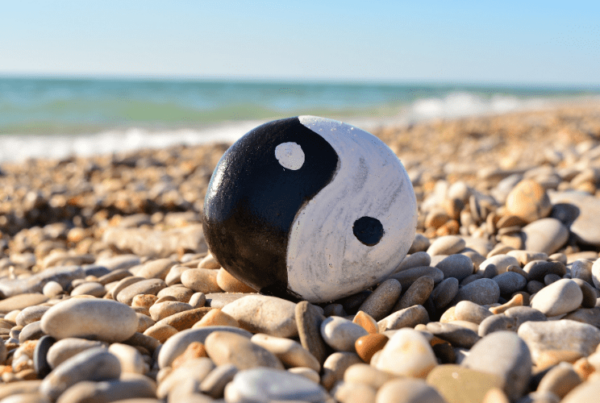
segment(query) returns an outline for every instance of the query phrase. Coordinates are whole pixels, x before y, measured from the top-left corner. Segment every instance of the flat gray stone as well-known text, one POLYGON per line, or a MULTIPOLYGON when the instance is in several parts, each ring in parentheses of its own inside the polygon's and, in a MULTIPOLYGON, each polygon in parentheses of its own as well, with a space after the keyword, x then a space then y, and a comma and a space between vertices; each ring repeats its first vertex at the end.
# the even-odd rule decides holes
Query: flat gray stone
POLYGON ((500 294, 511 294, 515 292, 523 289, 527 284, 527 280, 521 275, 514 272, 506 272, 492 278, 498 285, 500 289, 500 294))
POLYGON ((578 192, 562 192, 554 193, 551 197, 552 204, 559 204, 558 209, 556 205, 552 215, 557 217, 555 218, 563 219, 567 226, 570 224, 570 230, 580 242, 598 247, 600 244, 600 199, 589 195, 578 192), (566 206, 561 208, 560 204, 568 204, 571 209, 567 209, 566 206))
POLYGON ((463 301, 465 300, 473 302, 480 305, 489 305, 497 302, 500 295, 500 289, 497 283, 490 279, 478 279, 460 288, 455 300, 457 302, 463 301))
POLYGON ((403 289, 407 289, 419 278, 423 276, 428 276, 433 278, 435 284, 440 283, 444 278, 444 273, 440 269, 433 267, 424 266, 422 267, 417 267, 404 270, 400 272, 394 274, 389 277, 395 279, 399 281, 403 289))
POLYGON ((547 253, 548 255, 552 254, 558 250, 568 241, 569 231, 559 220, 552 218, 544 218, 529 224, 522 229, 522 232, 524 240, 524 250, 530 251, 547 253))
POLYGON ((444 274, 444 278, 454 277, 458 279, 459 281, 474 273, 473 272, 473 263, 470 258, 464 255, 460 254, 455 254, 447 257, 438 263, 434 266, 441 270, 444 274))

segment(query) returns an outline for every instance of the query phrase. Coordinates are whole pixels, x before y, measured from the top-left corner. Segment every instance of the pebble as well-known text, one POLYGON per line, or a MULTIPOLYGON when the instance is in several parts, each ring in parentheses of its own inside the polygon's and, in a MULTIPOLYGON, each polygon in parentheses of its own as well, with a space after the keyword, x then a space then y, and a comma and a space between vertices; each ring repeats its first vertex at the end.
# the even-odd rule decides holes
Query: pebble
POLYGON ((369 363, 374 354, 383 349, 389 339, 386 335, 380 334, 368 334, 370 335, 363 336, 357 339, 355 343, 355 350, 358 355, 364 362, 369 363))
POLYGON ((126 305, 109 300, 91 299, 72 299, 60 303, 54 306, 43 315, 41 322, 42 331, 58 340, 73 337, 84 337, 92 335, 99 340, 110 342, 120 342, 128 339, 136 332, 138 325, 138 319, 135 311, 126 305))
POLYGON ((352 322, 360 326, 364 329, 370 334, 378 333, 379 331, 378 325, 374 318, 367 314, 361 311, 359 311, 355 316, 352 322))
POLYGON ((593 285, 592 272, 592 268, 593 264, 596 259, 593 261, 582 259, 581 260, 577 260, 572 263, 570 268, 571 272, 572 279, 579 279, 593 285))
POLYGON ((461 320, 471 322, 476 324, 480 324, 483 320, 493 315, 489 310, 477 304, 470 301, 460 301, 456 306, 454 311, 454 315, 457 320, 461 320))
POLYGON ((47 298, 53 298, 63 292, 63 289, 61 285, 57 282, 53 281, 50 281, 44 285, 42 292, 47 298))
POLYGON ((523 250, 513 250, 508 252, 507 251, 507 255, 515 257, 521 266, 524 266, 530 262, 536 260, 547 260, 549 256, 545 253, 536 252, 523 250))
POLYGON ((256 334, 251 339, 252 342, 264 348, 274 354, 287 368, 294 367, 304 367, 312 369, 318 373, 321 368, 320 364, 315 357, 298 343, 292 340, 285 338, 280 338, 263 334, 256 334))
POLYGON ((547 317, 539 311, 533 308, 525 306, 520 307, 513 307, 506 310, 503 314, 508 318, 515 319, 515 330, 517 330, 523 323, 531 321, 547 321, 547 317))
POLYGON ((169 258, 165 258, 163 259, 159 259, 147 262, 142 267, 136 274, 137 276, 142 277, 148 279, 158 279, 165 280, 170 270, 176 263, 175 261, 169 258))
POLYGON ((263 347, 253 342, 246 337, 230 332, 225 332, 217 331, 210 334, 205 341, 206 352, 217 366, 222 365, 231 364, 240 370, 244 370, 259 367, 266 367, 270 368, 283 369, 281 361, 272 353, 263 347))
MULTIPOLYGON (((52 368, 49 363, 47 357, 50 349, 56 341, 55 339, 49 336, 42 336, 36 344, 35 350, 33 356, 34 369, 39 378, 42 379, 48 375, 51 372, 52 368)), ((0 362, 4 361, 0 356, 0 362)))
POLYGON ((98 260, 97 259, 96 264, 104 267, 111 271, 124 270, 129 269, 140 264, 142 262, 138 256, 131 254, 122 255, 98 260))
MULTIPOLYGON (((169 396, 171 394, 175 395, 175 393, 181 386, 185 386, 186 383, 192 383, 192 390, 197 390, 197 388, 202 381, 215 369, 215 364, 208 358, 202 357, 185 361, 181 366, 166 374, 164 377, 159 383, 156 394, 159 399, 164 399, 168 396, 171 400, 175 400, 175 396, 169 396)), ((190 391, 185 394, 191 394, 190 391)), ((179 400, 182 400, 180 396, 179 400)))
POLYGON ((513 332, 496 332, 485 337, 475 344, 462 364, 464 367, 497 375, 503 379, 503 390, 511 400, 515 400, 526 392, 531 374, 532 358, 527 344, 513 332))
POLYGON ((119 343, 112 343, 109 348, 108 351, 118 358, 121 366, 121 373, 144 374, 149 370, 148 365, 144 361, 139 351, 135 348, 131 346, 119 343))
POLYGON ((569 203, 569 205, 574 205, 577 209, 577 214, 569 220, 570 230, 580 242, 597 247, 600 246, 600 231, 599 233, 600 223, 597 217, 600 217, 600 203, 597 198, 587 195, 580 195, 573 192, 567 193, 558 193, 551 198, 554 204, 565 203, 569 203))
POLYGON ((305 378, 305 377, 284 371, 267 368, 256 368, 250 370, 239 372, 225 389, 225 398, 228 403, 275 401, 321 402, 326 400, 327 394, 325 390, 319 385, 305 378), (276 389, 272 385, 277 385, 276 389))
POLYGON ((422 305, 416 305, 405 309, 395 312, 378 322, 379 331, 382 332, 390 330, 395 330, 408 327, 414 328, 418 324, 426 324, 429 320, 429 316, 427 311, 422 305))
POLYGON ((160 368, 164 368, 170 366, 175 359, 184 352, 189 345, 193 342, 205 343, 206 338, 213 332, 217 331, 224 332, 224 331, 231 332, 241 335, 250 339, 252 334, 242 329, 232 327, 220 326, 213 326, 204 328, 184 330, 171 337, 162 346, 158 358, 158 363, 160 368))
POLYGON ((569 393, 565 397, 561 402, 564 403, 571 403, 592 402, 597 399, 600 394, 600 381, 596 381, 594 382, 587 382, 582 384, 575 388, 569 393))
POLYGON ((154 321, 158 321, 164 318, 180 312, 192 309, 192 306, 186 303, 181 302, 177 301, 167 301, 165 302, 157 303, 151 306, 149 310, 151 316, 154 321))
POLYGON ((403 289, 407 289, 419 278, 424 276, 428 276, 433 279, 435 284, 440 283, 444 278, 444 274, 440 269, 433 267, 416 267, 408 269, 402 271, 391 275, 390 277, 399 281, 403 289))
POLYGON ((418 252, 422 252, 427 250, 430 246, 430 241, 427 237, 422 234, 416 233, 412 244, 408 252, 408 254, 414 254, 418 252))
POLYGON ((334 387, 331 391, 331 395, 338 401, 344 403, 375 403, 376 397, 376 390, 368 385, 360 383, 351 383, 340 381, 334 387))
MULTIPOLYGON (((596 288, 596 289, 600 289, 600 258, 593 263, 592 268, 592 277, 593 283, 596 288)), ((0 306, 0 313, 2 313, 2 309, 0 306)), ((1 301, 0 304, 5 301, 1 301)), ((16 308, 19 309, 23 309, 21 308, 16 308)))
POLYGON ((0 314, 6 314, 12 311, 18 310, 22 310, 28 307, 41 304, 47 301, 48 297, 38 293, 33 293, 31 294, 26 294, 16 295, 5 299, 0 301, 0 314))
POLYGON ((536 260, 528 263, 523 269, 527 274, 528 281, 543 281, 544 277, 549 274, 555 274, 561 277, 566 274, 566 268, 564 264, 560 262, 556 262, 536 260))
POLYGON ((517 259, 512 256, 504 254, 499 254, 486 259, 483 263, 480 264, 478 272, 480 273, 484 273, 487 267, 491 265, 495 265, 497 274, 501 274, 506 272, 510 266, 519 266, 517 259))
POLYGON ((36 321, 39 321, 42 317, 44 313, 51 308, 48 306, 36 305, 38 306, 34 306, 28 307, 24 309, 17 315, 16 320, 16 324, 19 326, 25 326, 36 321))
POLYGON ((544 187, 533 180, 525 179, 517 184, 510 192, 506 200, 506 209, 508 213, 513 215, 528 223, 535 221, 548 216, 552 209, 552 205, 544 187))
MULTIPOLYGON (((195 294, 194 291, 186 287, 179 285, 175 285, 173 286, 167 287, 160 290, 156 295, 159 298, 167 297, 168 296, 173 297, 177 301, 188 303, 191 299, 191 297, 195 294)), ((205 294, 199 293, 203 295, 205 294)))
POLYGON ((137 295, 142 294, 146 294, 157 295, 159 291, 166 287, 166 283, 160 279, 148 279, 144 280, 138 281, 122 289, 117 295, 116 300, 127 305, 131 305, 133 298, 137 295))
POLYGON ((451 235, 440 237, 433 241, 427 250, 427 252, 430 256, 441 255, 451 255, 456 253, 460 253, 466 246, 465 240, 460 237, 451 235))
POLYGON ((594 308, 590 309, 582 308, 583 309, 578 309, 570 313, 563 317, 563 319, 573 320, 579 322, 589 324, 596 327, 600 327, 600 308, 594 308))
POLYGON ((431 294, 431 297, 436 308, 440 309, 446 307, 455 298, 458 293, 459 289, 459 283, 458 279, 451 277, 444 280, 435 287, 431 294))
POLYGON ((216 279, 218 287, 224 291, 228 292, 251 293, 256 291, 254 289, 237 279, 224 269, 220 268, 217 275, 216 279))
POLYGON ((377 287, 373 293, 369 295, 365 301, 360 305, 359 310, 368 314, 376 320, 380 320, 391 312, 394 305, 400 296, 402 289, 401 283, 394 279, 389 279, 384 281, 377 287))
POLYGON ((347 369, 353 365, 361 363, 363 362, 357 354, 348 352, 333 352, 326 360, 323 365, 323 370, 321 379, 321 383, 328 391, 333 387, 335 383, 342 380, 347 369))
POLYGON ((296 324, 295 313, 296 305, 289 301, 274 297, 258 295, 250 295, 227 304, 221 311, 229 315, 239 322, 241 328, 245 329, 253 333, 263 333, 279 337, 294 337, 298 336, 298 329, 296 324))
POLYGON ((184 271, 181 275, 181 283, 186 287, 197 292, 202 292, 206 294, 211 293, 217 293, 222 291, 217 282, 218 270, 202 269, 191 269, 184 271))
POLYGON ((324 341, 332 348, 337 351, 350 352, 354 352, 355 350, 354 346, 357 339, 368 334, 366 330, 360 326, 350 321, 340 317, 329 317, 322 322, 321 327, 321 335, 324 341))
POLYGON ((151 319, 151 318, 144 314, 135 312, 137 317, 138 317, 138 326, 136 331, 140 333, 144 332, 149 328, 155 325, 155 321, 151 319))
POLYGON ((444 274, 444 278, 452 277, 456 278, 460 281, 473 273, 473 263, 470 258, 464 255, 460 254, 455 254, 447 257, 438 263, 434 266, 441 270, 444 274))
POLYGON ((457 365, 440 365, 433 369, 429 374, 427 378, 427 384, 435 388, 443 397, 447 403, 481 403, 488 392, 495 388, 503 388, 504 381, 501 376, 483 371, 479 371, 467 368, 457 365))
POLYGON ((99 298, 103 297, 106 293, 106 289, 102 284, 95 282, 88 282, 90 283, 85 283, 78 286, 71 291, 71 296, 86 295, 93 296, 99 298))
POLYGON ((155 397, 155 386, 148 378, 142 377, 134 377, 136 378, 98 382, 80 382, 73 386, 63 393, 57 403, 105 402, 122 401, 126 401, 130 402, 142 400, 151 399, 155 397))
MULTIPOLYGON (((413 283, 399 300, 393 308, 392 311, 396 311, 408 308, 415 305, 424 305, 434 289, 434 280, 428 276, 424 276, 419 278, 413 283)), ((385 315, 379 318, 382 319, 385 315)))
POLYGON ((510 318, 506 316, 502 315, 494 315, 485 319, 479 326, 478 330, 478 334, 480 337, 484 337, 492 333, 502 331, 517 331, 516 318, 510 318))
POLYGON ((569 230, 559 221, 553 218, 543 218, 543 219, 530 223, 521 230, 524 236, 524 249, 529 251, 545 253, 549 255, 557 251, 567 242, 569 234, 569 230))
POLYGON ((238 371, 237 367, 231 364, 217 366, 209 373, 200 384, 200 391, 204 394, 216 399, 223 397, 224 391, 227 384, 233 380, 238 371))
POLYGON ((29 340, 37 340, 44 336, 45 332, 42 329, 40 320, 29 324, 24 327, 21 330, 18 337, 21 344, 29 340))
POLYGON ((49 347, 46 359, 51 368, 53 369, 57 367, 62 363, 72 357, 86 350, 97 348, 101 348, 105 346, 105 343, 77 338, 68 338, 55 342, 53 345, 49 347))
POLYGON ((395 375, 385 372, 379 370, 370 365, 362 363, 357 364, 353 364, 345 371, 343 379, 346 383, 364 384, 369 386, 376 390, 383 386, 388 381, 396 378, 395 375))
POLYGON ((165 324, 173 327, 179 331, 189 329, 196 323, 201 320, 204 316, 210 312, 212 308, 204 307, 203 308, 199 308, 187 310, 168 316, 156 323, 159 324, 165 324))
POLYGON ((526 287, 527 281, 523 276, 514 272, 509 271, 501 274, 492 278, 499 286, 501 295, 512 294, 526 287))
POLYGON ((435 336, 452 344, 454 347, 471 348, 480 338, 476 332, 468 328, 450 323, 431 322, 427 324, 426 330, 435 336))
POLYGON ((583 294, 578 284, 572 280, 566 279, 562 279, 547 286, 537 293, 531 304, 532 308, 536 309, 548 316, 555 316, 565 314, 575 310, 580 306, 583 299, 583 294))
MULTIPOLYGON (((191 295, 188 301, 183 301, 181 302, 186 302, 190 304, 193 308, 199 308, 205 306, 206 302, 206 296, 205 294, 200 292, 196 292, 191 295)), ((216 307, 211 307, 217 309, 219 309, 216 307)))
MULTIPOLYGON (((112 298, 116 300, 120 292, 124 289, 131 285, 144 280, 144 277, 131 276, 120 279, 116 284, 112 283, 105 284, 108 290, 109 288, 109 292, 112 298)), ((139 294, 142 295, 144 294, 139 294)))
POLYGON ((417 252, 413 254, 406 256, 400 265, 395 271, 396 272, 404 270, 415 267, 430 266, 431 261, 431 257, 428 253, 424 252, 417 252))
POLYGON ((455 300, 456 301, 470 301, 480 305, 489 305, 497 302, 500 296, 500 289, 497 283, 490 279, 478 279, 460 288, 455 300))
POLYGON ((378 392, 376 398, 376 403, 447 403, 437 390, 428 385, 425 381, 418 379, 398 379, 387 382, 378 392))
POLYGON ((427 375, 437 364, 436 358, 426 338, 419 332, 413 329, 405 328, 395 333, 390 339, 382 351, 376 363, 375 367, 380 370, 401 376, 420 378, 425 378, 427 375))
POLYGON ((565 319, 556 321, 548 321, 526 322, 521 325, 518 331, 518 336, 526 342, 532 355, 533 361, 537 365, 552 362, 553 357, 559 358, 562 356, 569 356, 574 360, 581 357, 587 357, 594 351, 600 342, 600 330, 593 326, 565 319))
POLYGON ((233 318, 229 315, 225 313, 220 309, 214 308, 209 311, 206 315, 192 326, 192 328, 198 328, 210 326, 222 326, 239 327, 239 323, 233 318))
POLYGON ((319 362, 322 365, 327 357, 327 347, 321 335, 321 324, 325 319, 321 312, 313 305, 306 301, 302 301, 297 304, 295 310, 295 318, 297 323, 299 338, 302 346, 312 354, 319 362))
POLYGON ((57 399, 66 389, 75 384, 82 381, 100 381, 114 379, 118 379, 121 374, 121 369, 119 360, 112 354, 103 348, 93 348, 82 352, 72 357, 53 370, 43 381, 40 387, 41 394, 53 400, 57 399))
POLYGON ((149 327, 143 331, 143 334, 153 338, 164 344, 168 339, 178 333, 177 329, 169 325, 160 323, 161 324, 155 324, 149 327))
POLYGON ((541 380, 537 389, 538 392, 549 392, 554 394, 561 399, 565 397, 569 392, 581 384, 582 380, 574 370, 572 365, 568 363, 563 362, 549 370, 541 380))

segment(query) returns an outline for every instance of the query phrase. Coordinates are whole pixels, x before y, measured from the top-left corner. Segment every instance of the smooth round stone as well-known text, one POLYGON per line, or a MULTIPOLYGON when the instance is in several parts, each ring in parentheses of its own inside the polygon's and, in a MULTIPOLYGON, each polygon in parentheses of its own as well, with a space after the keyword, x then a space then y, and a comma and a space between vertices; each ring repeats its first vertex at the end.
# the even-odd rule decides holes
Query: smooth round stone
POLYGON ((191 328, 196 328, 210 326, 224 326, 239 327, 239 323, 233 318, 229 315, 223 312, 219 309, 211 309, 202 319, 194 324, 191 328))
POLYGON ((338 402, 350 402, 354 401, 359 402, 375 402, 376 396, 376 390, 368 385, 361 383, 348 383, 340 380, 332 389, 330 393, 338 402))
POLYGON ((530 262, 536 260, 548 260, 548 255, 544 253, 536 252, 521 250, 512 250, 508 252, 507 251, 507 255, 515 257, 518 261, 521 266, 524 266, 530 262))
MULTIPOLYGON (((144 280, 144 277, 132 276, 131 275, 122 278, 115 283, 113 282, 106 284, 106 288, 110 290, 110 293, 113 299, 117 299, 120 292, 124 289, 136 283, 144 280)), ((142 295, 144 294, 139 294, 142 295)))
POLYGON ((427 252, 430 256, 441 255, 451 255, 456 253, 460 253, 466 246, 466 243, 464 239, 458 236, 450 235, 446 236, 443 236, 436 239, 427 250, 427 252))
MULTIPOLYGON (((200 292, 195 292, 197 293, 192 294, 188 302, 193 308, 197 308, 204 307, 206 303, 206 296, 205 294, 200 292)), ((217 307, 213 307, 211 308, 215 308, 217 307)))
POLYGON ((260 295, 250 295, 232 302, 225 306, 222 311, 237 320, 241 327, 253 333, 263 333, 279 337, 296 337, 298 333, 295 317, 295 312, 296 304, 280 298, 260 295))
POLYGON ((117 357, 121 365, 121 373, 137 374, 144 375, 148 370, 148 364, 145 363, 141 354, 137 349, 131 346, 119 343, 112 343, 109 348, 108 351, 117 357))
POLYGON ((191 269, 183 272, 181 275, 181 283, 186 287, 197 292, 202 292, 206 294, 211 293, 216 293, 222 291, 217 282, 218 270, 202 269, 191 269))
POLYGON ((508 318, 515 319, 516 321, 515 325, 517 330, 524 322, 535 321, 547 321, 547 317, 539 311, 533 308, 525 306, 519 307, 513 307, 508 309, 504 312, 504 316, 508 318))
POLYGON ((573 320, 579 322, 589 324, 596 327, 600 327, 600 308, 592 308, 590 309, 582 308, 574 311, 563 317, 563 319, 573 320))
POLYGON ((136 295, 145 294, 157 295, 159 291, 166 287, 166 283, 160 279, 148 279, 136 282, 126 287, 119 292, 116 298, 118 301, 128 305, 130 305, 133 299, 136 295))
POLYGON ((210 334, 205 341, 206 352, 216 365, 222 365, 231 364, 236 366, 240 370, 244 370, 257 367, 267 367, 279 369, 283 369, 283 365, 277 357, 266 349, 255 343, 253 343, 246 337, 234 333, 217 331, 210 334))
POLYGON ((496 374, 504 380, 504 390, 508 397, 514 400, 523 395, 527 388, 531 375, 532 359, 527 344, 522 340, 513 332, 496 332, 485 337, 475 344, 462 364, 465 367, 476 370, 489 373, 496 374))
POLYGON ((487 318, 480 323, 478 330, 478 334, 480 337, 484 337, 492 333, 502 331, 517 331, 516 322, 515 318, 510 318, 500 314, 501 315, 494 315, 487 318))
POLYGON ((214 326, 195 329, 189 329, 180 332, 168 339, 163 345, 158 356, 158 361, 160 368, 164 368, 170 366, 175 359, 186 350, 187 347, 193 342, 205 343, 206 338, 213 332, 218 331, 226 331, 231 332, 250 338, 252 334, 243 329, 223 326, 214 326))
POLYGON ((455 254, 444 258, 441 262, 437 263, 435 267, 441 270, 444 274, 444 278, 452 277, 456 278, 460 281, 473 273, 473 263, 470 258, 464 255, 460 254, 455 254))
POLYGON ((155 391, 156 387, 150 379, 143 377, 135 377, 137 378, 98 382, 90 382, 86 381, 77 383, 62 394, 59 400, 60 403, 102 402, 120 402, 125 401, 129 403, 154 403, 155 391))
POLYGON ((53 298, 63 292, 63 287, 57 282, 53 281, 49 281, 49 282, 45 284, 42 291, 43 295, 44 295, 49 298, 53 298))
POLYGON ((426 377, 430 370, 434 368, 437 364, 436 358, 426 338, 419 332, 413 329, 404 328, 397 331, 391 338, 383 349, 375 366, 377 369, 401 376, 420 378, 426 377))
POLYGON ((313 305, 306 301, 302 301, 297 304, 295 310, 295 316, 298 328, 299 338, 303 347, 316 357, 320 364, 323 364, 328 354, 326 345, 321 336, 321 325, 324 319, 325 319, 321 312, 313 305))
POLYGON ((114 379, 118 379, 121 374, 121 367, 118 359, 112 354, 108 352, 103 348, 94 348, 80 353, 64 362, 47 376, 41 384, 40 391, 43 395, 53 400, 57 399, 66 389, 75 384, 82 381, 100 381, 114 379))
POLYGON ((294 367, 304 367, 312 369, 318 373, 321 368, 320 364, 317 359, 298 343, 292 340, 285 338, 280 338, 263 334, 256 334, 251 339, 252 343, 256 344, 264 348, 276 356, 287 368, 294 367))
POLYGON ((376 398, 376 403, 447 403, 441 395, 432 387, 428 385, 425 381, 418 379, 400 379, 387 382, 378 392, 376 398))
POLYGON ((329 391, 335 384, 337 382, 342 380, 347 369, 356 364, 360 364, 363 362, 358 355, 354 353, 344 352, 335 352, 328 357, 324 363, 321 380, 321 384, 329 391))
POLYGON ((514 265, 519 266, 517 259, 512 256, 504 254, 499 254, 501 255, 496 255, 486 259, 483 263, 480 264, 478 272, 480 273, 484 273, 486 269, 489 265, 495 265, 498 274, 505 273, 509 267, 514 265))
POLYGON ((159 399, 165 399, 169 396, 174 401, 181 401, 185 398, 182 396, 177 396, 180 391, 184 395, 190 395, 197 392, 198 385, 215 369, 215 365, 208 357, 201 357, 184 361, 180 366, 169 372, 165 371, 160 371, 167 374, 160 377, 160 381, 157 389, 156 394, 159 399))
POLYGON ((429 320, 429 316, 427 311, 422 305, 416 305, 405 309, 395 312, 378 322, 379 329, 380 333, 389 330, 395 330, 408 327, 413 328, 419 324, 426 324, 429 320))
POLYGON ((363 311, 371 316, 376 320, 379 320, 383 318, 392 311, 394 305, 400 296, 402 289, 401 283, 394 279, 389 279, 382 282, 375 290, 363 303, 359 308, 359 311, 363 311))
POLYGON ((561 277, 566 274, 566 267, 562 262, 552 261, 535 260, 528 263, 523 269, 527 273, 527 277, 529 281, 543 281, 544 277, 549 274, 555 274, 561 277))
POLYGON ((203 209, 203 228, 206 241, 215 257, 231 274, 265 294, 314 302, 327 302, 348 296, 379 283, 398 267, 412 243, 417 221, 416 200, 409 177, 395 154, 383 143, 371 134, 337 121, 310 116, 301 116, 266 123, 254 129, 237 141, 221 158, 210 183, 203 209))
POLYGON ((552 209, 552 205, 544 187, 532 180, 527 179, 520 182, 512 189, 507 198, 506 203, 506 208, 507 212, 519 218, 528 223, 535 221, 548 216, 552 209))
POLYGON ((426 251, 429 247, 430 245, 430 241, 427 237, 422 234, 417 233, 415 236, 411 246, 408 252, 410 254, 414 254, 418 252, 422 252, 426 251))
MULTIPOLYGON (((215 399, 222 398, 226 385, 233 380, 234 377, 239 371, 234 365, 228 364, 218 366, 211 371, 202 382, 200 385, 200 392, 215 399)), ((317 384, 318 382, 318 373, 317 375, 317 384)))
POLYGON ((440 365, 433 369, 429 374, 427 378, 427 383, 438 391, 444 398, 447 403, 503 403, 501 402, 489 402, 484 399, 489 391, 495 388, 502 388, 504 381, 500 376, 482 371, 478 371, 456 365, 440 365))
POLYGON ((74 288, 71 292, 71 296, 90 295, 99 298, 103 297, 106 293, 106 289, 102 284, 95 282, 88 282, 90 283, 85 283, 78 286, 74 288))
POLYGON ((136 332, 138 325, 138 319, 135 311, 128 306, 117 302, 103 299, 72 299, 57 304, 45 313, 41 321, 42 331, 58 340, 71 337, 92 337, 99 340, 110 342, 120 342, 128 339, 136 332))
POLYGON ((164 344, 168 339, 178 333, 177 329, 169 325, 165 324, 154 324, 145 329, 143 333, 145 335, 153 338, 164 344))
POLYGON ((536 294, 531 304, 532 308, 536 309, 548 316, 555 316, 565 314, 575 310, 580 306, 583 299, 583 294, 578 284, 571 280, 565 279, 561 279, 544 288, 536 294))
POLYGON ((431 294, 435 307, 439 309, 445 307, 455 298, 458 293, 459 287, 459 283, 458 279, 451 277, 444 280, 435 287, 431 294))
POLYGON ((145 263, 141 269, 137 272, 137 276, 143 277, 147 279, 156 278, 163 280, 165 280, 170 270, 176 263, 174 260, 167 258, 155 260, 145 263))
POLYGON ((470 348, 480 339, 477 333, 470 329, 457 325, 449 323, 431 322, 427 324, 426 330, 435 336, 450 343, 455 347, 470 348))
MULTIPOLYGON (((190 289, 179 284, 164 288, 159 291, 156 295, 159 298, 167 297, 171 297, 175 300, 180 302, 189 303, 191 299, 191 297, 195 294, 194 291, 190 289)), ((205 295, 202 293, 196 293, 196 294, 200 294, 205 295)))
POLYGON ((573 262, 570 267, 571 271, 571 275, 573 279, 579 279, 593 285, 592 272, 592 268, 593 264, 596 259, 593 261, 585 259, 581 259, 573 262))
POLYGON ((395 271, 398 272, 413 267, 430 266, 431 261, 431 257, 428 253, 421 251, 422 252, 417 252, 407 256, 405 258, 400 265, 395 271))
POLYGON ((407 289, 419 278, 423 276, 428 276, 434 279, 434 283, 437 284, 441 282, 444 278, 444 274, 440 269, 433 267, 416 267, 401 271, 390 276, 390 277, 399 281, 403 289, 407 289))
POLYGON ((367 363, 370 363, 372 356, 379 351, 382 350, 389 340, 389 338, 382 334, 368 334, 370 335, 363 336, 357 339, 355 343, 355 349, 360 358, 367 363))
POLYGON ((578 374, 574 370, 571 364, 563 362, 549 370, 540 382, 537 391, 544 392, 550 392, 562 399, 572 390, 581 384, 582 380, 578 374))
POLYGON ((368 334, 366 330, 360 326, 340 317, 329 317, 322 322, 321 327, 321 336, 326 343, 336 351, 351 352, 355 351, 354 346, 357 339, 368 334))
POLYGON ((6 314, 12 311, 18 310, 22 310, 26 308, 31 306, 38 305, 47 301, 49 299, 45 295, 37 293, 30 294, 24 294, 16 295, 0 301, 0 314, 6 314))
POLYGON ((225 399, 229 402, 257 401, 298 401, 319 403, 326 400, 327 394, 325 390, 319 385, 309 380, 302 376, 279 370, 267 368, 256 368, 238 373, 230 384, 228 384, 225 390, 225 399))
POLYGON ((129 269, 140 264, 142 262, 138 256, 130 254, 125 254, 127 255, 123 255, 107 258, 101 259, 95 262, 98 265, 103 266, 112 271, 129 269))
POLYGON ((529 251, 545 253, 549 255, 555 252, 563 246, 567 242, 569 234, 569 230, 559 221, 553 218, 545 218, 531 223, 524 227, 522 230, 524 241, 524 249, 529 251))
POLYGON ((27 325, 20 331, 19 336, 19 341, 21 344, 29 340, 37 340, 46 335, 42 328, 40 320, 27 325))
POLYGON ((37 305, 39 306, 34 306, 28 307, 24 309, 17 315, 16 320, 16 324, 19 326, 25 326, 29 324, 40 320, 45 312, 51 308, 48 306, 43 306, 37 305))
POLYGON ((379 332, 378 325, 376 321, 369 315, 361 311, 359 311, 355 316, 352 322, 362 327, 370 334, 374 334, 379 332))
POLYGON ((573 403, 592 402, 596 400, 600 394, 600 382, 596 381, 597 382, 586 382, 573 389, 570 393, 569 392, 561 402, 564 403, 573 403))
POLYGON ((48 352, 56 340, 50 336, 44 336, 37 342, 33 357, 34 369, 39 378, 42 379, 46 377, 50 373, 52 369, 47 359, 48 352))
POLYGON ((223 268, 220 268, 218 272, 217 279, 217 284, 223 291, 228 292, 232 292, 251 293, 256 291, 233 276, 223 268))
POLYGON ((177 301, 167 301, 152 305, 149 310, 151 316, 153 320, 158 321, 174 314, 192 309, 192 306, 186 303, 181 302, 177 301))
POLYGON ((463 301, 465 300, 473 302, 480 305, 489 305, 497 302, 500 296, 500 289, 497 283, 490 279, 478 279, 460 288, 455 300, 459 301, 463 301))
POLYGON ((597 247, 600 246, 600 219, 600 202, 596 197, 585 194, 569 192, 553 194, 552 201, 555 204, 555 210, 559 210, 556 207, 568 207, 560 210, 564 211, 553 211, 552 216, 561 219, 566 225, 570 224, 570 230, 579 242, 597 247))
POLYGON ((456 306, 454 310, 454 315, 457 320, 467 321, 472 323, 479 324, 484 320, 489 317, 493 315, 489 310, 476 303, 469 301, 460 301, 456 306))
POLYGON ((157 322, 157 324, 163 324, 171 326, 180 331, 192 328, 193 325, 198 322, 206 316, 212 309, 207 307, 185 310, 181 312, 173 314, 164 318, 157 322))
POLYGON ((561 277, 555 274, 547 274, 544 278, 544 284, 547 286, 561 279, 561 277))
POLYGON ((83 351, 95 348, 105 347, 106 343, 76 338, 68 338, 55 342, 49 349, 46 358, 51 368, 53 369, 59 366, 63 362, 83 351))
POLYGON ((521 275, 514 272, 506 272, 492 278, 498 285, 500 289, 501 295, 512 294, 517 291, 521 290, 527 285, 527 280, 521 275))
POLYGON ((434 288, 434 281, 431 277, 423 276, 416 280, 408 289, 393 308, 392 311, 395 311, 408 308, 415 305, 424 305, 434 288))
POLYGON ((396 376, 376 369, 368 364, 360 363, 351 365, 344 373, 343 379, 345 383, 364 384, 376 390, 383 386, 388 381, 396 378, 396 376))
POLYGON ((572 359, 589 356, 594 351, 600 342, 600 330, 593 326, 570 320, 564 320, 529 322, 523 323, 518 330, 518 336, 526 342, 531 352, 534 363, 541 363, 546 361, 549 356, 555 356, 558 354, 569 354, 572 359))

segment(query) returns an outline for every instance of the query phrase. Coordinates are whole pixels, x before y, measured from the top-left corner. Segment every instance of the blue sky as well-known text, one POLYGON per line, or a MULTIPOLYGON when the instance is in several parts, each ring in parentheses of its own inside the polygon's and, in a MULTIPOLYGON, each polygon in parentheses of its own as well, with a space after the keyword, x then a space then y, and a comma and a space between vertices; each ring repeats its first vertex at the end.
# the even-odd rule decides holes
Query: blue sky
POLYGON ((181 77, 286 80, 323 80, 403 82, 411 81, 476 83, 600 85, 600 1, 564 1, 428 1, 410 2, 305 0, 298 2, 268 1, 136 1, 39 0, 3 2, 0 11, 0 75, 181 77))

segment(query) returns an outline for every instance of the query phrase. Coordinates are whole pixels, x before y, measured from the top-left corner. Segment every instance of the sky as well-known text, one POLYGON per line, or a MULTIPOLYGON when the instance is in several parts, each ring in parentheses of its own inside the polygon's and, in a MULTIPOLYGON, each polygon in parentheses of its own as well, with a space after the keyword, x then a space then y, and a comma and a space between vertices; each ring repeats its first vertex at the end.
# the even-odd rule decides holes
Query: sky
POLYGON ((536 84, 600 86, 600 2, 596 1, 376 1, 329 0, 277 1, 258 0, 248 1, 201 1, 105 0, 101 2, 74 0, 0 0, 0 76, 132 77, 323 81, 536 84))

